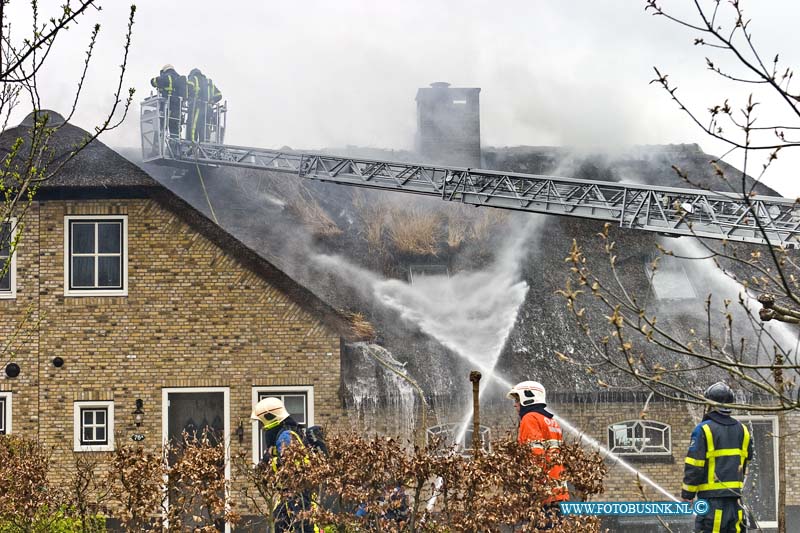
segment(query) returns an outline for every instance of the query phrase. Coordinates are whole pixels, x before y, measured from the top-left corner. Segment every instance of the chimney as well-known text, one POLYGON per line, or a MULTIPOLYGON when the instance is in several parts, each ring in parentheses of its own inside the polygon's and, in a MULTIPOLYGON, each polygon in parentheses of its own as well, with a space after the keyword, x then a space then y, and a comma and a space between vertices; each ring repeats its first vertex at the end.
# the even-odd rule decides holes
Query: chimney
POLYGON ((417 121, 416 150, 426 163, 477 168, 481 167, 479 88, 455 88, 444 82, 430 83, 430 88, 419 88, 416 96, 417 108, 417 121))

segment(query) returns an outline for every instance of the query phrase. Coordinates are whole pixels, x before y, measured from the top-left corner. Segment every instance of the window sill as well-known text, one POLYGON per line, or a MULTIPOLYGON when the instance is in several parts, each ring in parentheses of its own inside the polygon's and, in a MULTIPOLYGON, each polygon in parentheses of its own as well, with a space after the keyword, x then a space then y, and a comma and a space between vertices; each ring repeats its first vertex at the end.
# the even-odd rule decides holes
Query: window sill
POLYGON ((65 297, 127 297, 128 293, 127 289, 123 290, 67 290, 63 293, 65 297))
POLYGON ((98 445, 80 445, 75 447, 73 451, 78 452, 110 452, 114 451, 114 444, 98 445))
MULTIPOLYGON (((676 462, 674 456, 671 454, 614 454, 624 461, 630 463, 664 463, 673 464, 676 462)), ((610 462, 615 462, 615 459, 609 459, 610 462)))

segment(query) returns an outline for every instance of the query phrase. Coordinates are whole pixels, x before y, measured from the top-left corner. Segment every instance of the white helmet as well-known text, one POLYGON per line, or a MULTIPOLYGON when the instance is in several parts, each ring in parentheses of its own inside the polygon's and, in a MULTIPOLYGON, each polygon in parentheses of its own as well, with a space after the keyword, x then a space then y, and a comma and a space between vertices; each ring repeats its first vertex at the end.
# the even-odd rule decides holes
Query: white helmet
POLYGON ((276 427, 290 415, 281 400, 275 397, 268 397, 259 401, 254 408, 251 414, 251 419, 261 421, 263 425, 264 429, 270 429, 276 427))
POLYGON ((544 387, 541 383, 534 381, 524 381, 517 384, 511 389, 507 395, 508 399, 519 399, 521 405, 525 406, 537 404, 546 405, 546 392, 544 387))
POLYGON ((171 69, 174 70, 174 68, 172 64, 166 64, 161 68, 161 72, 163 72, 171 69))

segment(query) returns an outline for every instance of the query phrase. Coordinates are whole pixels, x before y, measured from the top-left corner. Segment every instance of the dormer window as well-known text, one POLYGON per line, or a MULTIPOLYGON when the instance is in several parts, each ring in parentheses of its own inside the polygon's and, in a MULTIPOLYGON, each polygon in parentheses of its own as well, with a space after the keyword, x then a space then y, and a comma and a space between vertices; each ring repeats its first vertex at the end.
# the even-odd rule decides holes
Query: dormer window
POLYGON ((127 296, 127 216, 67 216, 65 220, 65 296, 127 296))
POLYGON ((432 276, 449 277, 449 271, 446 265, 413 265, 409 267, 409 273, 408 275, 409 281, 412 285, 417 282, 426 277, 432 276))
POLYGON ((654 273, 650 263, 646 264, 645 269, 651 283, 654 294, 658 300, 689 300, 697 298, 697 294, 681 259, 664 255, 659 258, 658 267, 654 273))

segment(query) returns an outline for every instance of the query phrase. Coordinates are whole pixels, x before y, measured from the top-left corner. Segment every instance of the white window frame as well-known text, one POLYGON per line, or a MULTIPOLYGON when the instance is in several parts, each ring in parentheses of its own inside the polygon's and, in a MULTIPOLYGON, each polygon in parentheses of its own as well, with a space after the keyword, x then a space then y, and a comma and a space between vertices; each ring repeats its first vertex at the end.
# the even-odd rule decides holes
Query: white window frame
MULTIPOLYGON (((252 405, 255 405, 259 400, 259 395, 264 393, 277 396, 289 394, 305 394, 306 398, 306 427, 311 427, 314 423, 314 385, 306 385, 304 386, 257 386, 252 388, 252 405)), ((261 460, 260 449, 260 435, 261 423, 257 420, 252 422, 252 455, 253 463, 256 464, 261 460)))
POLYGON ((4 427, 5 432, 1 434, 10 435, 13 431, 12 416, 13 411, 12 406, 13 401, 12 398, 12 392, 0 391, 0 397, 4 402, 4 409, 2 409, 2 414, 5 422, 4 427))
MULTIPOLYGON (((0 299, 15 299, 17 294, 17 283, 16 260, 17 255, 16 250, 10 250, 11 254, 11 259, 8 271, 10 278, 10 287, 8 291, 0 290, 0 299)), ((0 221, 0 225, 4 223, 10 223, 12 229, 10 242, 12 242, 19 231, 19 227, 17 224, 17 218, 13 217, 6 222, 0 221)), ((2 266, 0 266, 0 271, 2 270, 2 266)))
POLYGON ((115 426, 114 419, 114 401, 75 401, 74 406, 74 451, 79 452, 88 452, 111 451, 115 450, 114 433, 115 426), (105 409, 107 413, 106 433, 107 437, 107 443, 87 445, 81 443, 83 427, 82 424, 82 409, 105 409))
POLYGON ((615 430, 615 426, 624 426, 633 429, 637 425, 641 425, 643 429, 641 434, 645 435, 645 430, 648 426, 659 430, 665 436, 660 445, 663 449, 659 451, 639 451, 634 449, 638 447, 643 448, 648 445, 646 442, 633 444, 634 451, 627 450, 616 445, 616 442, 607 442, 609 450, 616 455, 623 456, 645 457, 656 456, 672 456, 671 425, 656 420, 638 419, 633 419, 613 423, 608 426, 607 431, 608 436, 615 430), (664 427, 657 427, 652 424, 657 424, 664 427))
MULTIPOLYGON (((773 473, 773 477, 775 489, 775 497, 776 505, 775 516, 778 517, 777 501, 778 503, 779 483, 778 485, 780 463, 779 465, 778 442, 780 427, 777 416, 755 415, 748 415, 744 416, 736 416, 736 419, 743 423, 748 425, 748 431, 751 431, 752 438, 752 426, 747 422, 756 421, 771 421, 774 435, 773 452, 774 458, 773 462, 775 469, 773 473)), ((758 521, 759 528, 777 528, 777 521, 758 521)))
POLYGON ((64 296, 128 296, 128 215, 69 215, 64 217, 64 296), (118 289, 103 288, 99 289, 71 289, 71 260, 70 237, 71 223, 78 221, 95 221, 99 222, 112 221, 122 221, 121 263, 122 287, 118 289))

